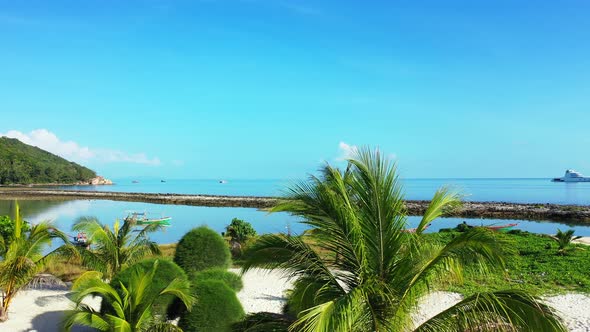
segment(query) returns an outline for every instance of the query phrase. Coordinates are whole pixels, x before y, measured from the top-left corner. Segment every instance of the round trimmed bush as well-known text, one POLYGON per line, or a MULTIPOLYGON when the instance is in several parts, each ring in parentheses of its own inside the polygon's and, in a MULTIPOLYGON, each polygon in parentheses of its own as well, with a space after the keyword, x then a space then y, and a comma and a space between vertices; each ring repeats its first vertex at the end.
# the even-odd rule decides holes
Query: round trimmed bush
POLYGON ((230 332, 233 324, 241 320, 244 316, 244 311, 234 291, 227 286, 224 282, 217 280, 205 280, 193 283, 192 293, 197 299, 190 312, 185 310, 180 319, 178 326, 185 331, 214 332, 230 332))
MULTIPOLYGON (((120 289, 120 283, 127 286, 132 275, 136 271, 141 275, 146 273, 152 269, 156 260, 158 260, 158 265, 153 278, 152 282, 146 291, 150 292, 158 291, 169 284, 173 280, 177 278, 188 280, 188 278, 184 270, 175 263, 170 260, 161 258, 151 258, 149 259, 143 260, 121 271, 111 280, 110 285, 117 290, 120 289)), ((174 301, 175 297, 172 295, 165 295, 159 297, 155 302, 152 309, 154 314, 164 315, 169 305, 174 301)))
POLYGON ((218 280, 223 282, 232 289, 237 292, 243 288, 243 283, 241 277, 237 274, 231 272, 221 268, 212 268, 214 269, 209 269, 199 272, 194 273, 191 277, 192 282, 198 282, 206 280, 218 280))
POLYGON ((231 262, 229 247, 224 240, 218 233, 207 227, 203 226, 191 230, 182 237, 177 246, 174 258, 174 262, 184 269, 189 274, 217 267, 226 269, 230 266, 231 262))

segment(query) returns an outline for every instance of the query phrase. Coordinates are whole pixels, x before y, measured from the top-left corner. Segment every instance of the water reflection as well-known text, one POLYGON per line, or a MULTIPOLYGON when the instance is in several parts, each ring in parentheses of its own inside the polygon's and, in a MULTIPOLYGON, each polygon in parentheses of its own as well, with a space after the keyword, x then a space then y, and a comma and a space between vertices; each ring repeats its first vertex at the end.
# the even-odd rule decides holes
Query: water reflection
MULTIPOLYGON (((234 208, 200 207, 176 205, 166 205, 135 202, 127 202, 100 200, 43 201, 24 200, 19 202, 24 218, 33 223, 45 220, 53 220, 58 228, 69 233, 74 222, 81 216, 90 216, 95 217, 103 223, 111 225, 117 219, 122 220, 126 215, 126 211, 142 211, 163 213, 172 217, 172 224, 164 231, 151 235, 152 239, 159 243, 170 243, 178 241, 181 236, 193 228, 202 225, 206 225, 221 233, 233 218, 239 218, 250 222, 258 233, 276 233, 289 231, 293 234, 301 234, 307 227, 299 222, 297 218, 284 213, 269 214, 266 212, 250 208, 234 208)), ((442 228, 451 228, 464 221, 473 225, 481 225, 519 223, 517 229, 538 233, 554 234, 558 228, 565 230, 570 228, 576 230, 576 235, 590 236, 590 226, 569 226, 563 223, 535 221, 528 221, 504 219, 503 220, 456 218, 441 218, 432 224, 428 231, 435 232, 442 228)), ((0 215, 11 214, 11 201, 0 201, 0 215)), ((408 222, 408 227, 416 227, 421 217, 409 217, 408 222)))

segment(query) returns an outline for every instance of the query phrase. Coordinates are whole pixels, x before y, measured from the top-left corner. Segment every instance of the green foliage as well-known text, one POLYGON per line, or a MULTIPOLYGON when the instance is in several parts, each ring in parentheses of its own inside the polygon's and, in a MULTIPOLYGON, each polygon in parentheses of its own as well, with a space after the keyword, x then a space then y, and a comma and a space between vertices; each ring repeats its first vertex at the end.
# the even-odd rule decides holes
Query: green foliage
POLYGON ((117 219, 112 228, 99 222, 96 218, 90 217, 81 217, 76 221, 72 227, 73 231, 86 233, 90 244, 90 251, 80 247, 79 254, 82 259, 82 264, 86 267, 103 273, 107 279, 111 278, 121 270, 152 255, 159 255, 160 251, 159 246, 148 238, 149 233, 158 231, 164 228, 161 224, 155 223, 144 226, 138 231, 135 229, 137 225, 132 221, 125 221, 121 224, 117 219))
MULTIPOLYGON (((4 247, 6 248, 10 245, 12 236, 13 236, 15 229, 15 222, 8 216, 0 216, 0 238, 2 239, 4 247)), ((23 220, 22 223, 22 227, 24 232, 28 232, 30 229, 30 225, 27 221, 23 220)), ((1 255, 5 250, 0 250, 1 255)))
POLYGON ((246 221, 237 218, 233 218, 230 224, 226 228, 225 236, 228 236, 233 241, 243 244, 247 239, 251 237, 256 236, 256 232, 250 223, 246 221))
POLYGON ((244 315, 243 309, 234 291, 227 286, 224 282, 216 280, 205 280, 193 283, 192 294, 198 299, 190 312, 185 312, 181 317, 179 323, 179 327, 186 331, 213 332, 220 332, 231 331, 232 324, 241 320, 244 315))
POLYGON ((193 277, 190 279, 194 282, 198 282, 206 280, 218 280, 223 282, 232 289, 237 292, 243 288, 243 283, 241 277, 237 274, 233 273, 222 268, 213 268, 202 271, 193 273, 193 277))
POLYGON ((561 255, 565 255, 567 252, 573 240, 575 240, 581 238, 580 236, 574 236, 574 230, 572 229, 563 232, 559 229, 558 228, 556 235, 552 237, 558 245, 558 254, 561 255))
POLYGON ((249 314, 240 322, 233 324, 232 329, 233 332, 288 332, 289 327, 293 322, 295 320, 288 316, 267 312, 259 312, 257 313, 249 314))
POLYGON ((177 246, 174 258, 174 262, 184 269, 189 275, 193 273, 216 267, 227 269, 230 265, 231 261, 229 249, 226 243, 218 233, 207 227, 202 226, 193 229, 184 235, 179 242, 177 246))
MULTIPOLYGON (((570 250, 566 256, 555 255, 556 246, 555 241, 547 236, 523 232, 513 234, 495 233, 499 240, 505 242, 509 242, 515 253, 505 257, 506 264, 504 269, 500 271, 494 271, 486 276, 481 276, 475 267, 469 267, 464 270, 464 282, 459 285, 442 286, 446 290, 451 290, 467 295, 476 292, 483 292, 491 290, 512 289, 523 290, 533 294, 545 295, 566 292, 573 292, 590 293, 590 256, 585 245, 581 244, 571 244, 572 248, 577 250, 570 250)), ((428 241, 443 243, 447 243, 460 234, 459 233, 434 233, 425 235, 428 241)))
POLYGON ((177 327, 166 321, 164 316, 154 315, 152 309, 162 296, 172 296, 179 299, 187 308, 191 308, 195 300, 190 294, 190 285, 188 281, 176 278, 167 283, 154 285, 155 276, 159 267, 159 261, 155 260, 151 269, 145 271, 141 269, 133 270, 129 279, 116 288, 103 281, 101 273, 94 271, 87 272, 78 279, 71 288, 74 292, 72 299, 76 305, 75 309, 67 313, 64 322, 64 330, 69 331, 76 325, 87 326, 102 331, 132 332, 137 331, 181 331, 177 327), (97 312, 82 302, 89 295, 102 297, 102 303, 112 308, 112 312, 97 312))
POLYGON ((95 172, 89 169, 38 148, 23 143, 18 140, 5 137, 0 137, 0 185, 13 184, 21 184, 66 183, 74 183, 80 181, 86 181, 96 176, 95 172))
POLYGON ((15 295, 26 285, 33 280, 34 276, 42 270, 46 262, 57 254, 67 250, 75 251, 72 246, 68 244, 66 235, 54 227, 52 223, 48 222, 42 222, 32 226, 29 230, 24 226, 24 222, 20 216, 19 206, 15 203, 15 212, 13 222, 12 233, 7 236, 10 240, 10 244, 6 246, 0 264, 0 290, 2 290, 2 294, 0 306, 0 321, 6 320, 9 307, 15 295), (49 252, 46 250, 51 246, 53 239, 59 239, 66 243, 61 247, 49 252))
MULTIPOLYGON (((188 280, 186 273, 175 263, 167 259, 150 258, 141 261, 132 265, 118 273, 114 277, 110 282, 110 286, 120 292, 121 284, 126 285, 130 284, 130 280, 137 274, 146 274, 150 272, 157 260, 158 262, 158 267, 154 274, 150 284, 145 291, 152 293, 162 289, 175 279, 184 280, 188 280)), ((172 295, 164 295, 155 300, 152 308, 153 314, 160 315, 165 315, 168 307, 176 297, 172 295)))
MULTIPOLYGON (((245 253, 243 271, 256 267, 280 269, 288 276, 297 280, 290 302, 298 315, 290 330, 301 331, 408 331, 414 329, 411 315, 416 309, 419 299, 443 281, 453 284, 461 283, 465 269, 470 266, 481 276, 490 275, 491 271, 505 266, 505 250, 511 247, 493 232, 482 228, 476 228, 460 233, 445 243, 430 241, 422 231, 429 223, 446 212, 458 206, 459 196, 444 188, 436 192, 415 234, 406 232, 408 222, 400 184, 394 166, 378 152, 360 148, 350 160, 345 172, 326 165, 320 177, 314 177, 291 188, 289 195, 274 208, 273 212, 288 212, 303 219, 312 230, 303 237, 270 234, 261 236, 245 253)), ((426 322, 415 330, 422 331, 471 330, 486 331, 520 330, 525 331, 566 331, 551 309, 522 291, 499 291, 475 294, 426 322)))

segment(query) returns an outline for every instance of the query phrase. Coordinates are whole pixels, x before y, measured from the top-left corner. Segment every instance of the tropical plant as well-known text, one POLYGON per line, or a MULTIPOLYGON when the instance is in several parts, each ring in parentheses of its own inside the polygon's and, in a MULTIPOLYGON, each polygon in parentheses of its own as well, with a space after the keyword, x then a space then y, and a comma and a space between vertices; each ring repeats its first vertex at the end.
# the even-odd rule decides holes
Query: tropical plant
POLYGON ((223 268, 228 268, 231 262, 230 252, 226 242, 223 239, 220 234, 205 226, 201 226, 193 229, 184 235, 178 243, 175 253, 174 261, 190 275, 197 272, 216 267, 223 268))
POLYGON ((416 327, 411 316, 416 309, 419 300, 440 282, 461 282, 463 267, 472 262, 481 273, 486 273, 494 266, 503 267, 504 244, 490 231, 478 228, 459 234, 445 245, 427 241, 423 235, 424 228, 447 210, 459 205, 459 196, 444 188, 436 192, 414 233, 407 231, 406 210, 395 166, 377 152, 364 148, 356 152, 344 172, 328 165, 323 169, 322 177, 314 177, 291 188, 286 198, 271 211, 285 211, 303 218, 303 222, 313 229, 306 236, 264 235, 245 253, 243 272, 255 267, 282 269, 287 276, 295 279, 290 303, 298 314, 297 319, 289 328, 293 331, 451 331, 566 331, 550 308, 540 302, 534 297, 520 291, 505 291, 474 294, 416 327))
POLYGON ((46 263, 53 257, 62 252, 69 249, 73 251, 73 249, 68 243, 66 235, 53 226, 52 222, 42 222, 32 226, 28 229, 21 217, 18 203, 15 203, 12 233, 3 239, 2 243, 6 244, 0 264, 0 289, 2 293, 0 309, 0 321, 5 321, 8 317, 8 309, 15 295, 24 287, 28 285, 43 268, 46 263), (51 245, 54 239, 60 239, 66 244, 52 251, 46 252, 51 245))
POLYGON ((247 315, 243 320, 232 325, 232 332, 287 332, 293 321, 290 316, 268 312, 258 312, 247 315))
POLYGON ((241 256, 243 247, 247 240, 252 238, 256 236, 256 232, 250 223, 246 221, 237 218, 233 218, 230 224, 226 226, 226 230, 223 234, 224 236, 229 237, 229 241, 232 254, 233 258, 241 256))
POLYGON ((90 246, 89 250, 80 247, 79 253, 82 259, 82 264, 91 269, 101 272, 105 278, 110 279, 116 274, 124 268, 152 255, 160 255, 160 250, 158 245, 149 239, 149 233, 162 230, 164 226, 157 223, 150 224, 145 226, 139 231, 134 233, 136 223, 131 220, 126 220, 121 224, 117 219, 112 228, 99 222, 96 218, 90 217, 81 217, 76 221, 72 227, 74 231, 86 233, 90 246))
POLYGON ((223 268, 213 268, 202 271, 194 273, 191 279, 193 282, 197 282, 205 280, 218 280, 223 282, 232 289, 237 292, 243 288, 243 283, 240 275, 229 271, 223 268))
POLYGON ((121 282, 119 287, 115 288, 102 280, 103 276, 101 272, 93 271, 87 272, 78 279, 72 287, 74 293, 72 299, 76 305, 75 309, 67 313, 64 322, 65 331, 70 331, 74 325, 84 325, 102 331, 132 332, 137 331, 183 331, 171 323, 166 321, 164 316, 155 314, 152 310, 154 304, 163 296, 173 296, 177 298, 190 310, 195 300, 190 294, 190 282, 181 278, 176 278, 167 283, 154 287, 153 283, 158 267, 158 261, 155 260, 151 269, 146 272, 134 269, 132 275, 125 283, 121 282), (112 312, 98 312, 82 301, 88 296, 100 296, 103 302, 113 309, 112 312))
MULTIPOLYGON (((0 254, 1 256, 8 245, 9 245, 14 233, 15 223, 9 216, 0 216, 0 254)), ((27 232, 30 230, 30 224, 26 221, 22 219, 22 231, 27 232)))
MULTIPOLYGON (((137 274, 143 274, 148 273, 152 269, 154 264, 158 261, 158 267, 154 274, 150 284, 146 291, 150 292, 154 292, 166 285, 175 279, 184 280, 189 280, 185 272, 176 264, 169 259, 157 258, 148 258, 132 265, 118 273, 112 279, 109 284, 118 291, 121 285, 129 284, 130 280, 137 274)), ((169 306, 175 298, 173 295, 163 295, 153 302, 152 313, 158 315, 165 315, 169 306)), ((112 309, 103 305, 100 311, 112 309)))
POLYGON ((574 236, 575 231, 572 229, 566 230, 568 231, 562 232, 559 228, 555 236, 550 236, 558 245, 558 255, 565 255, 567 252, 572 243, 572 241, 582 238, 582 236, 574 236))
POLYGON ((227 286, 224 282, 216 280, 202 280, 193 283, 192 294, 199 299, 195 304, 190 312, 184 312, 179 321, 178 326, 186 331, 213 332, 229 332, 233 323, 240 321, 244 317, 244 312, 240 302, 237 297, 235 292, 227 286))

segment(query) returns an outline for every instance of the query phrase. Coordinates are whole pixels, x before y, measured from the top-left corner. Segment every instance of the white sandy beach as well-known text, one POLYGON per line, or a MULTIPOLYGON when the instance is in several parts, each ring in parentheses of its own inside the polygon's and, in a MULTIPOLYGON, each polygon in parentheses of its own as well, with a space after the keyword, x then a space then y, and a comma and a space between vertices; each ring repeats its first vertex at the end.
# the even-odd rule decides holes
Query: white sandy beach
MULTIPOLYGON (((69 290, 26 290, 17 295, 9 311, 9 321, 0 324, 0 331, 28 332, 32 331, 45 332, 59 331, 59 325, 63 317, 64 312, 72 307, 73 303, 68 299, 69 290)), ((264 270, 251 270, 243 276, 244 288, 238 293, 238 297, 247 313, 264 311, 280 313, 285 300, 284 292, 291 287, 291 282, 283 278, 279 272, 264 270)), ((567 294, 545 298, 546 302, 559 312, 571 332, 590 332, 590 296, 578 294, 567 294)), ((445 292, 435 292, 424 298, 419 310, 415 317, 416 325, 439 312, 447 308, 461 299, 460 294, 445 292)), ((99 303, 94 299, 90 299, 88 303, 98 308, 99 303)), ((75 331, 84 331, 84 329, 78 329, 75 331)), ((232 272, 239 272, 236 268, 232 272)))

